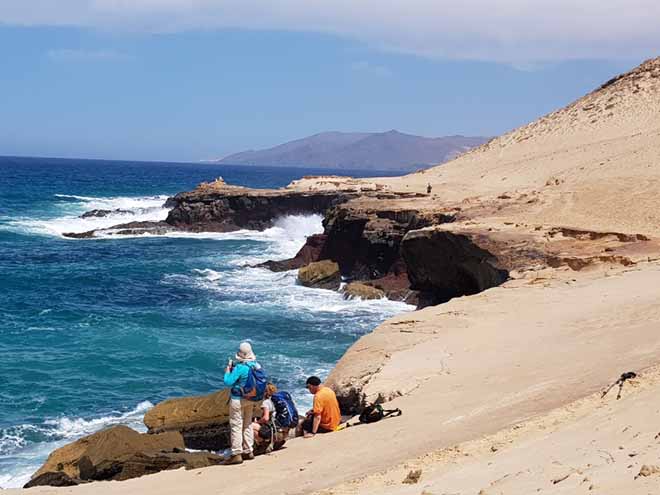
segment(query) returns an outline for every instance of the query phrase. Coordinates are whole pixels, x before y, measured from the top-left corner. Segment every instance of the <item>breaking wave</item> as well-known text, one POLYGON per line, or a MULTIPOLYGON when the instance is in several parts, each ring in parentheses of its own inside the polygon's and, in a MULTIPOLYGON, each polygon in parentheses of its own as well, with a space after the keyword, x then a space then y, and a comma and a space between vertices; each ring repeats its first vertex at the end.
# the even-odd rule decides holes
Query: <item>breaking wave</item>
POLYGON ((104 229, 123 223, 138 221, 161 221, 166 219, 169 211, 164 205, 168 197, 163 195, 142 197, 96 197, 56 194, 53 211, 41 218, 27 217, 12 219, 5 222, 6 226, 15 231, 34 234, 60 236, 65 233, 79 233, 97 229, 104 229), (109 212, 104 216, 93 216, 82 218, 82 214, 94 210, 105 210, 109 212))
POLYGON ((0 467, 6 462, 11 460, 12 468, 10 472, 0 473, 0 488, 15 488, 22 487, 39 467, 49 453, 67 443, 100 430, 109 426, 123 424, 139 431, 147 431, 142 422, 144 414, 154 405, 150 402, 146 401, 140 403, 134 408, 123 413, 118 411, 102 417, 86 419, 64 417, 46 420, 41 425, 26 424, 0 429, 0 467))

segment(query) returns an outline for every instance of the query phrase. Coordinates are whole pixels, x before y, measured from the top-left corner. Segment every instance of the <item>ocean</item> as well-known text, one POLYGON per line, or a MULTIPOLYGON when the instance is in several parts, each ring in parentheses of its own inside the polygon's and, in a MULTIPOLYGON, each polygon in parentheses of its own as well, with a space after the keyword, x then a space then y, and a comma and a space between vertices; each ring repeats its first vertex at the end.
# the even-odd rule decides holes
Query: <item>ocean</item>
POLYGON ((64 239, 63 232, 80 232, 134 220, 163 220, 169 211, 163 207, 166 197, 221 176, 229 183, 254 187, 280 187, 303 175, 337 173, 355 176, 384 175, 373 173, 284 168, 236 167, 207 164, 154 163, 0 157, 0 487, 21 487, 55 448, 112 424, 125 424, 143 431, 142 416, 155 403, 170 397, 209 393, 222 387, 223 365, 242 339, 250 339, 261 363, 281 389, 289 390, 303 410, 311 401, 304 388, 304 377, 314 374, 324 377, 344 352, 354 341, 390 316, 414 308, 393 301, 345 301, 338 293, 297 286, 295 272, 274 273, 248 265, 271 259, 294 256, 308 235, 322 231, 321 215, 282 217, 269 230, 80 240, 64 239), (125 212, 102 218, 79 218, 83 212, 94 209, 121 209, 125 212))

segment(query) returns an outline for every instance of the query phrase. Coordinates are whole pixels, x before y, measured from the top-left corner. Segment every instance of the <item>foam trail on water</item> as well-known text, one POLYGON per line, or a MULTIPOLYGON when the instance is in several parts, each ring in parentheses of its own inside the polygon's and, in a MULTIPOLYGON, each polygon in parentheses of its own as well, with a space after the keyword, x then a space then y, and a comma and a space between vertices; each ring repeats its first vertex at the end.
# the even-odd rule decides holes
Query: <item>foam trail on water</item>
POLYGON ((22 218, 10 220, 6 223, 12 230, 36 234, 61 236, 65 233, 79 233, 97 229, 105 229, 119 224, 136 221, 164 221, 170 209, 163 207, 168 197, 163 195, 142 197, 93 197, 59 194, 55 194, 59 201, 55 203, 55 215, 48 218, 22 218), (113 212, 103 217, 93 217, 81 218, 81 214, 92 210, 122 210, 117 212, 113 212))

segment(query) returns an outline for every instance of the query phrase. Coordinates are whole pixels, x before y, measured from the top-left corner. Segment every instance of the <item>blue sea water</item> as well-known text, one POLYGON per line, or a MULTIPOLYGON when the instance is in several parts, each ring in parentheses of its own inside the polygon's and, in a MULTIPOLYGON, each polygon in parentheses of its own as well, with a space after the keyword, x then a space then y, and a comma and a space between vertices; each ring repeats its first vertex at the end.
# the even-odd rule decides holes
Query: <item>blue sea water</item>
MULTIPOLYGON (((303 245, 306 236, 322 230, 320 216, 283 217, 268 231, 73 240, 62 237, 62 232, 79 232, 138 219, 160 220, 166 218, 165 198, 221 175, 228 183, 257 187, 278 187, 304 175, 329 171, 273 168, 234 167, 205 164, 144 163, 24 158, 0 158, 0 487, 22 486, 54 448, 111 424, 126 424, 143 430, 141 419, 150 406, 168 397, 208 393, 221 387, 222 367, 241 339, 251 339, 260 361, 281 388, 290 390, 302 406, 310 403, 303 386, 305 375, 325 375, 350 344, 384 319, 412 307, 389 301, 344 301, 338 293, 297 286, 294 272, 274 273, 246 265, 291 256, 303 245), (105 218, 80 219, 82 212, 97 208, 130 211, 105 218)), ((353 177, 366 174, 351 170, 353 177)))

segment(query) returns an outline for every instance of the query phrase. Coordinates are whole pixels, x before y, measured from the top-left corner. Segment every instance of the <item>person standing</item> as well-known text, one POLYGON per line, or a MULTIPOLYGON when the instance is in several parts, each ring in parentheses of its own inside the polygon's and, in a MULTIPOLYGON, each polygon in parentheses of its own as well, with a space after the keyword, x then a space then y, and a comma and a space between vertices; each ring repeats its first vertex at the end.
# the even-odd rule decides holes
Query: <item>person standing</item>
POLYGON ((231 389, 229 416, 231 444, 231 456, 223 463, 229 465, 240 464, 245 460, 254 460, 253 446, 254 440, 252 425, 253 418, 259 416, 259 409, 262 397, 257 391, 258 386, 255 382, 254 374, 257 370, 261 371, 261 367, 258 362, 249 342, 242 342, 235 356, 236 364, 230 359, 225 370, 224 379, 224 384, 231 389))
POLYGON ((306 384, 308 391, 314 395, 313 406, 312 410, 308 411, 305 419, 302 424, 303 433, 306 438, 310 438, 318 433, 326 433, 335 431, 341 421, 341 415, 339 405, 334 391, 328 387, 322 385, 321 381, 317 376, 312 376, 307 379, 306 384))

